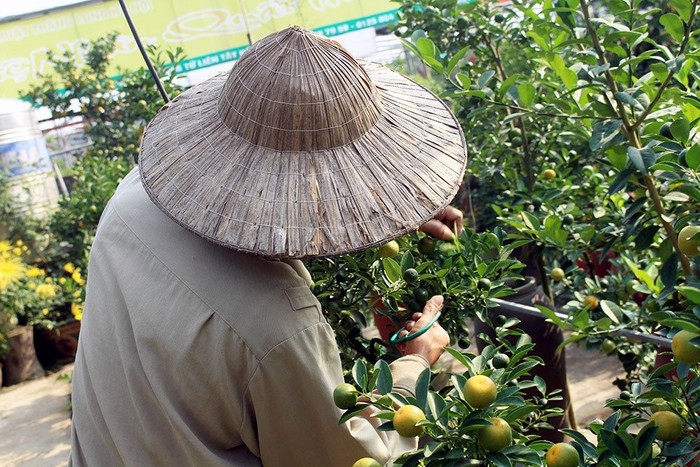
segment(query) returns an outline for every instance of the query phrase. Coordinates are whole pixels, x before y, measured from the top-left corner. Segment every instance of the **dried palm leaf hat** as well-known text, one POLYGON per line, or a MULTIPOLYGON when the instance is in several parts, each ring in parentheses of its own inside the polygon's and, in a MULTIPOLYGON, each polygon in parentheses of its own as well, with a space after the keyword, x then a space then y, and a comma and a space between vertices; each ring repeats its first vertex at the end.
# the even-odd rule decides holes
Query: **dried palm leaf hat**
POLYGON ((147 127, 142 140, 139 164, 143 185, 154 203, 180 225, 212 242, 244 252, 271 257, 303 258, 338 255, 378 245, 421 225, 448 204, 460 187, 466 162, 466 147, 462 131, 453 114, 439 98, 418 84, 378 64, 356 61, 340 44, 294 25, 253 43, 229 72, 220 74, 186 91, 163 107, 147 127))

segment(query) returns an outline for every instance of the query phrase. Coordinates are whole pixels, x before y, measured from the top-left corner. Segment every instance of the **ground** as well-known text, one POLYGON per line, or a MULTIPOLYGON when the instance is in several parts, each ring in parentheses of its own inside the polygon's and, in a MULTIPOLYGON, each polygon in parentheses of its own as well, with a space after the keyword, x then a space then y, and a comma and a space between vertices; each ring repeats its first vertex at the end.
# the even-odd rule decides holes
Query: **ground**
MULTIPOLYGON (((66 365, 56 372, 39 379, 4 388, 0 392, 0 465, 7 467, 38 467, 65 466, 70 449, 70 414, 68 407, 70 387, 67 379, 59 376, 72 373, 72 365, 66 365)), ((598 417, 604 417, 611 412, 603 407, 605 401, 618 395, 618 389, 610 383, 623 372, 618 360, 595 351, 589 351, 572 344, 567 349, 567 370, 576 417, 581 429, 587 435, 591 434, 585 428, 589 422, 598 417)))

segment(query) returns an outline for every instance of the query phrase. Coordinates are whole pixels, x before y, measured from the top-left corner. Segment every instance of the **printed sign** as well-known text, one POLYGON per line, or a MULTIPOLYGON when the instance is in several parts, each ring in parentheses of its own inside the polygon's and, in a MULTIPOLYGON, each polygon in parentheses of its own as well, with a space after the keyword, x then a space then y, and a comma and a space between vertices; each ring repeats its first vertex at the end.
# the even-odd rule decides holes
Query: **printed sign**
MULTIPOLYGON (((253 41, 293 24, 297 24, 328 36, 332 36, 355 30, 392 23, 396 20, 396 4, 388 0, 230 0, 226 2, 215 0, 132 0, 125 3, 143 42, 171 50, 181 46, 188 57, 181 65, 184 72, 191 71, 237 59, 248 46, 248 34, 253 41)), ((34 82, 38 74, 50 74, 52 70, 45 53, 51 49, 59 55, 66 51, 72 52, 82 62, 84 51, 83 44, 116 30, 119 34, 113 64, 117 68, 135 69, 143 66, 143 62, 117 0, 110 0, 59 10, 46 15, 30 17, 0 24, 0 97, 16 98, 34 82)))

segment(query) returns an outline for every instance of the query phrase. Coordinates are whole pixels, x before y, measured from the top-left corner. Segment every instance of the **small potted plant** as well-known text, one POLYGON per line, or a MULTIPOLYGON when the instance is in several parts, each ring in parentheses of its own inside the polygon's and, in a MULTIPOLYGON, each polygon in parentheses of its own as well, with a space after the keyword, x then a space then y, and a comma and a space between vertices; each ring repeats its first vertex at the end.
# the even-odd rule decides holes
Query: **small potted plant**
POLYGON ((31 253, 28 248, 20 239, 14 243, 0 240, 0 307, 3 323, 7 323, 3 332, 4 341, 9 349, 3 360, 4 384, 10 385, 44 375, 44 369, 37 358, 34 346, 34 326, 50 323, 46 317, 54 306, 62 301, 63 294, 60 286, 41 268, 28 264, 27 259, 31 253))

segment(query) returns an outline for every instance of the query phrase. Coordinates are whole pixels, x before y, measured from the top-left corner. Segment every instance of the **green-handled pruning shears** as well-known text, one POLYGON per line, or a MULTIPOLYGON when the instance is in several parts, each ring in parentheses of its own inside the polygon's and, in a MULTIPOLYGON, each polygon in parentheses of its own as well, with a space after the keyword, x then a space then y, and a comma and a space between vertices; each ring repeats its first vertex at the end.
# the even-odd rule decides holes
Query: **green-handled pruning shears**
POLYGON ((402 337, 398 337, 401 331, 405 330, 405 326, 401 328, 393 334, 390 338, 390 344, 394 345, 417 338, 418 337, 428 331, 433 324, 435 324, 441 315, 441 311, 438 311, 434 317, 422 328, 414 333, 410 333, 402 337))

